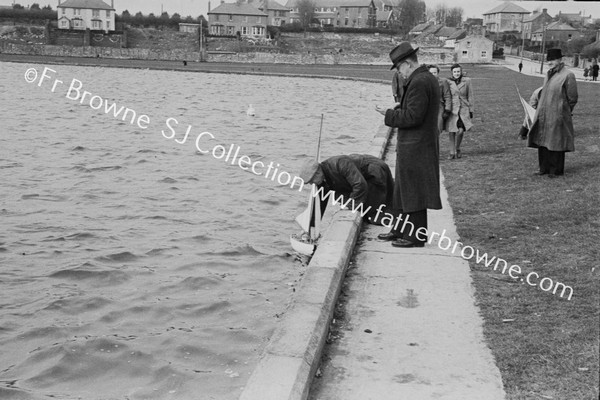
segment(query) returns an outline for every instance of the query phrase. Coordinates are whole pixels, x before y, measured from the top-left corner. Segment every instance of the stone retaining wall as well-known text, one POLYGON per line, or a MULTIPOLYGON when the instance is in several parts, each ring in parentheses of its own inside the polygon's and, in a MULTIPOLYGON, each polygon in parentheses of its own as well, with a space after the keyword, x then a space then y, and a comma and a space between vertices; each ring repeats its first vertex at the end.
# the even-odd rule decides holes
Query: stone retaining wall
POLYGON ((199 52, 188 52, 182 49, 164 50, 157 51, 149 49, 129 48, 119 48, 88 46, 70 46, 48 45, 25 45, 2 42, 0 42, 0 52, 12 54, 53 56, 62 57, 99 57, 121 59, 163 60, 169 60, 173 61, 182 60, 199 60, 199 52))
MULTIPOLYGON (((121 59, 157 60, 174 61, 196 61, 200 59, 200 53, 187 51, 182 49, 164 50, 157 50, 137 48, 119 48, 88 46, 67 46, 32 44, 15 44, 0 41, 0 52, 10 54, 64 57, 97 57, 121 59)), ((387 53, 377 57, 360 54, 349 54, 333 52, 329 54, 287 54, 254 52, 252 53, 209 53, 204 55, 204 61, 215 62, 262 63, 311 64, 353 64, 386 65, 391 64, 387 53)), ((453 50, 438 48, 429 48, 419 50, 419 63, 451 64, 453 60, 453 50)))

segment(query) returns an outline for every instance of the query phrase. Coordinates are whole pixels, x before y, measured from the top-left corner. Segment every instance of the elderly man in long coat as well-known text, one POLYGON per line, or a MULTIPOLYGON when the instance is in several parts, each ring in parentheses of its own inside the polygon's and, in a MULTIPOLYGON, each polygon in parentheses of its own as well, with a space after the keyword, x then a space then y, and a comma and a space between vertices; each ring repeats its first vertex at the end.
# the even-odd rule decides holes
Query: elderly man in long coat
POLYGON ((564 168, 565 152, 574 151, 574 131, 572 117, 572 111, 578 100, 577 84, 574 74, 563 65, 561 49, 548 49, 547 58, 550 68, 545 79, 541 94, 529 133, 528 147, 538 148, 539 175, 559 176, 564 174, 564 168))
POLYGON ((391 241, 394 247, 423 247, 427 239, 427 209, 441 209, 439 171, 438 116, 440 101, 439 85, 437 80, 428 70, 426 66, 419 66, 416 53, 419 48, 413 49, 409 42, 403 42, 391 51, 390 56, 393 63, 392 69, 397 69, 406 79, 403 96, 400 104, 393 109, 386 109, 377 105, 376 110, 385 116, 385 122, 387 126, 398 128, 393 206, 397 221, 389 233, 379 235, 378 239, 391 241))

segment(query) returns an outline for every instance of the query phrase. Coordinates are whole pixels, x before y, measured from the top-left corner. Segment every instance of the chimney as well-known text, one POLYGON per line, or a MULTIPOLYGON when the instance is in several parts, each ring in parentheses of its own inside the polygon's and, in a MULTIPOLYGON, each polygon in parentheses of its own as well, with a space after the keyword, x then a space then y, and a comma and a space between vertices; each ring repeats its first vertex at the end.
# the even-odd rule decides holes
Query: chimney
POLYGON ((114 0, 111 0, 111 8, 115 9, 114 8, 114 0))
POLYGON ((212 2, 208 1, 208 12, 212 11, 211 10, 211 3, 212 2))

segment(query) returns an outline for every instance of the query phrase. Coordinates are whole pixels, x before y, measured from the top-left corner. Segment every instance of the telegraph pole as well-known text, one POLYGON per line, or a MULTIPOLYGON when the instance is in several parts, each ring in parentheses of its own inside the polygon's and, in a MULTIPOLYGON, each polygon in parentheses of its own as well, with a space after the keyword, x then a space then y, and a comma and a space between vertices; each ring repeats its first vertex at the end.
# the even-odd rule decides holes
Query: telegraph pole
POLYGON ((199 53, 200 61, 203 61, 203 28, 203 19, 201 16, 200 18, 199 39, 199 49, 200 55, 199 53))
POLYGON ((542 46, 541 57, 541 63, 540 74, 544 75, 543 74, 544 57, 545 47, 545 36, 546 32, 547 24, 544 24, 543 29, 542 46))
POLYGON ((522 37, 521 56, 521 61, 520 61, 522 64, 523 57, 524 45, 525 41, 525 37, 524 20, 524 14, 520 14, 522 15, 521 28, 522 37))

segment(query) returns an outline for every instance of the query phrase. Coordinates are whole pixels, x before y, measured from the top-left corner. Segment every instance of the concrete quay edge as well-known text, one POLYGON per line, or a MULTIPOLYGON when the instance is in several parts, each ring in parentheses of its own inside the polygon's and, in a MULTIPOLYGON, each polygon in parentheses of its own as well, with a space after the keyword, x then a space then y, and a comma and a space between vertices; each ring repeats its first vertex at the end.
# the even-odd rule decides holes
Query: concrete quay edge
MULTIPOLYGON (((310 261, 305 274, 292 300, 292 304, 265 349, 257 366, 250 377, 238 400, 305 400, 308 395, 312 380, 318 368, 336 303, 355 244, 361 229, 362 221, 360 214, 328 206, 324 219, 331 218, 331 222, 324 232, 319 245, 310 261)), ((391 129, 382 125, 378 130, 365 153, 382 158, 390 136, 391 129)))

